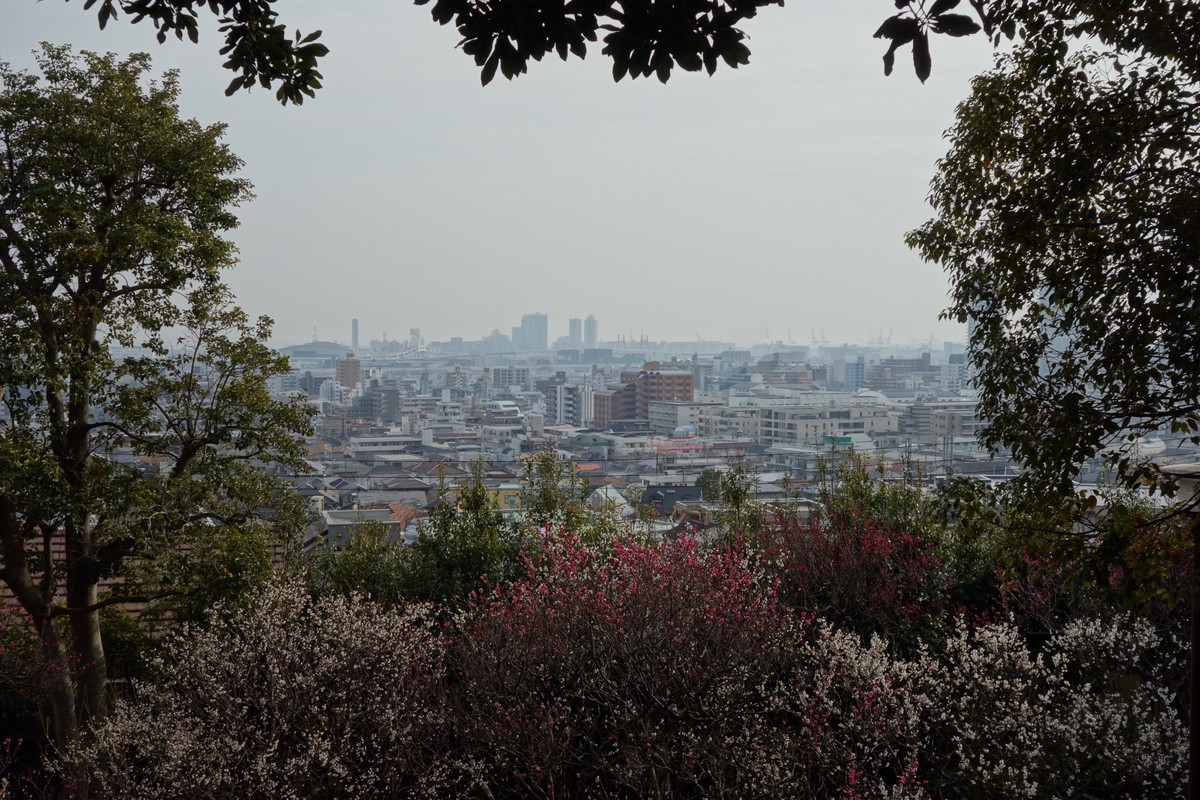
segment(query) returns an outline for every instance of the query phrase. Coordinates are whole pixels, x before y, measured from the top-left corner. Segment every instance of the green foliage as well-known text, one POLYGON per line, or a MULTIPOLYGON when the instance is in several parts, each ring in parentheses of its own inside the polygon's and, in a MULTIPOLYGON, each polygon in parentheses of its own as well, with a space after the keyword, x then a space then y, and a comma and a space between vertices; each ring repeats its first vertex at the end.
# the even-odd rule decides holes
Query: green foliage
POLYGON ((1118 0, 987 0, 984 22, 988 34, 998 44, 1003 38, 1033 45, 1050 68, 1061 61, 1068 51, 1069 39, 1100 43, 1107 48, 1150 57, 1171 59, 1194 80, 1200 75, 1200 39, 1190 33, 1200 28, 1200 7, 1188 2, 1129 3, 1118 0))
MULTIPOLYGON (((479 66, 484 86, 499 73, 510 79, 527 71, 529 60, 539 61, 549 55, 585 57, 588 47, 605 30, 602 53, 612 59, 614 79, 656 76, 665 83, 675 67, 712 74, 723 60, 731 69, 749 63, 748 37, 737 25, 782 0, 703 0, 684 6, 664 7, 645 0, 617 3, 612 0, 577 6, 540 0, 520 4, 519 13, 507 3, 480 3, 473 0, 436 0, 431 7, 432 18, 441 25, 453 23, 462 38, 458 45, 479 66)), ((1187 3, 1132 5, 1111 0, 969 0, 970 12, 957 0, 894 0, 897 13, 885 20, 874 36, 891 42, 883 57, 885 75, 893 71, 896 50, 911 45, 914 71, 923 83, 931 73, 930 38, 937 35, 960 37, 983 31, 991 40, 1054 41, 1056 50, 1066 37, 1093 39, 1125 49, 1180 58, 1195 77, 1200 60, 1200 45, 1177 32, 1200 28, 1200 11, 1187 3)), ((319 39, 322 31, 289 34, 270 0, 84 0, 85 10, 97 6, 100 28, 123 13, 138 21, 150 19, 161 43, 170 34, 198 42, 202 8, 219 15, 226 69, 237 73, 226 93, 259 85, 269 89, 278 80, 277 100, 299 104, 321 87, 318 62, 329 50, 319 39)))
POLYGON ((552 451, 540 451, 525 459, 522 492, 522 507, 526 522, 533 528, 545 528, 549 526, 560 526, 567 530, 578 531, 587 512, 585 504, 589 491, 587 479, 576 471, 573 462, 563 462, 552 451))
POLYGON ((39 676, 43 668, 38 639, 24 615, 6 606, 0 606, 0 699, 4 706, 11 706, 13 696, 25 698, 39 697, 41 693, 39 676))
MULTIPOLYGON (((585 57, 589 45, 603 36, 602 54, 612 59, 614 80, 655 76, 665 84, 675 68, 712 75, 722 61, 732 69, 749 63, 748 36, 737 26, 783 0, 696 0, 688 5, 664 7, 649 0, 602 0, 581 5, 535 0, 520 3, 481 3, 474 0, 434 0, 430 16, 440 25, 453 24, 461 38, 458 46, 476 62, 485 86, 499 73, 509 80, 527 71, 530 60, 538 61, 549 55, 585 57)), ((289 34, 270 0, 84 0, 85 9, 98 5, 99 27, 126 13, 136 22, 149 18, 161 43, 170 34, 198 42, 201 9, 217 14, 226 41, 220 52, 228 58, 222 66, 236 73, 226 94, 258 85, 268 89, 278 80, 277 100, 299 104, 321 87, 318 61, 330 52, 319 40, 322 31, 289 34)), ((931 70, 929 39, 931 35, 967 36, 984 29, 991 35, 995 25, 1034 4, 1007 2, 970 0, 979 22, 966 14, 950 13, 959 0, 896 1, 899 13, 885 21, 875 36, 892 41, 884 59, 886 75, 891 73, 896 48, 912 43, 915 73, 924 82, 931 70)), ((414 0, 420 6, 430 0, 414 0)))
POLYGON ((146 613, 151 619, 184 622, 200 621, 206 618, 210 609, 218 604, 235 609, 276 574, 270 542, 273 536, 263 523, 252 523, 214 527, 191 536, 187 546, 164 552, 158 557, 140 562, 133 570, 135 575, 154 584, 172 587, 172 592, 150 604, 146 613))
POLYGON ((880 525, 892 530, 910 532, 926 538, 935 538, 941 528, 937 523, 937 512, 930 498, 917 483, 894 483, 881 480, 871 474, 868 465, 861 455, 851 452, 834 464, 823 462, 818 466, 818 499, 823 517, 838 518, 844 525, 853 521, 880 525))
POLYGON ((709 502, 718 502, 720 494, 721 472, 713 467, 708 467, 703 470, 696 480, 695 485, 702 488, 702 500, 709 502))
POLYGON ((415 548, 407 547, 402 540, 389 538, 387 526, 369 522, 355 527, 345 545, 320 547, 313 553, 312 568, 315 587, 319 592, 333 591, 348 595, 357 595, 386 606, 395 605, 417 594, 420 588, 414 586, 414 569, 420 561, 421 556, 414 556, 415 548))
POLYGON ((721 546, 752 542, 762 529, 766 510, 758 500, 758 470, 739 458, 719 474, 718 501, 720 508, 717 519, 717 534, 715 543, 721 546))
POLYGON ((1137 449, 1138 437, 1150 434, 1200 443, 1200 356, 1194 342, 1200 319, 1196 265, 1200 260, 1200 109, 1194 101, 1200 73, 1200 40, 1189 33, 1200 21, 1195 5, 1128 4, 1056 0, 1037 4, 995 3, 1002 34, 1018 42, 991 71, 976 78, 948 136, 952 145, 933 182, 929 198, 938 216, 908 236, 909 244, 948 270, 954 291, 945 316, 975 324, 969 351, 977 373, 983 441, 995 451, 1008 450, 1027 470, 998 491, 960 483, 950 496, 951 533, 960 552, 974 551, 1001 576, 999 601, 1047 629, 1081 610, 1124 605, 1168 625, 1177 619, 1187 545, 1180 528, 1162 522, 1130 494, 1146 484, 1169 494, 1174 488, 1137 449), (1074 483, 1088 463, 1103 464, 1115 489, 1076 492, 1074 483), (1088 49, 1071 40, 1088 36, 1088 49))
POLYGON ((101 29, 122 13, 132 17, 135 23, 148 19, 157 30, 157 39, 161 44, 170 33, 182 40, 185 36, 195 44, 199 37, 199 13, 205 9, 219 16, 220 30, 226 40, 219 54, 227 58, 222 67, 238 74, 226 90, 226 95, 258 85, 270 89, 277 80, 280 84, 275 97, 283 104, 290 102, 299 105, 321 87, 321 73, 317 70, 318 60, 328 54, 328 48, 318 41, 321 30, 304 35, 298 30, 289 38, 286 26, 280 23, 272 0, 85 0, 83 8, 88 9, 98 5, 98 21, 101 29))
POLYGON ((981 437, 993 449, 1007 448, 1028 470, 1019 480, 1034 495, 1068 496, 1085 460, 1102 456, 1119 485, 1133 486, 1154 474, 1131 445, 1139 435, 1167 431, 1200 443, 1200 357, 1194 334, 1200 325, 1195 267, 1200 259, 1200 149, 1200 110, 1194 100, 1196 74, 1185 42, 1175 54, 1157 46, 1147 50, 1069 51, 1064 36, 1044 31, 999 59, 997 68, 975 79, 971 97, 962 104, 929 196, 938 216, 908 236, 910 244, 949 272, 954 291, 947 317, 976 324, 970 348, 980 395, 980 416, 990 420, 981 437))
POLYGON ((155 676, 150 662, 160 653, 162 646, 162 637, 157 635, 146 623, 146 618, 135 618, 125 610, 114 607, 107 607, 101 611, 101 626, 104 636, 109 677, 114 693, 120 696, 126 696, 132 683, 149 680, 155 676))
MULTIPOLYGON (((924 83, 930 75, 932 64, 928 37, 932 34, 944 34, 956 37, 972 35, 980 31, 982 26, 968 15, 947 12, 959 5, 959 0, 936 0, 927 6, 923 0, 915 4, 906 0, 895 3, 900 12, 886 20, 874 34, 875 38, 889 39, 890 45, 883 58, 885 75, 890 75, 894 67, 895 54, 898 48, 911 43, 914 68, 917 77, 924 83)), ((983 6, 980 2, 976 6, 977 12, 983 6)), ((981 12, 980 17, 986 22, 986 18, 981 12)))
POLYGON ((473 462, 469 478, 449 491, 442 477, 440 484, 439 501, 431 508, 429 517, 419 524, 420 536, 413 546, 406 565, 409 598, 455 604, 479 586, 484 575, 494 582, 508 579, 516 573, 521 539, 517 529, 500 511, 484 479, 482 462, 473 462))
MULTIPOLYGON (((0 541, 3 578, 30 616, 51 666, 46 677, 60 746, 76 734, 79 722, 106 715, 106 660, 98 611, 129 598, 143 602, 170 595, 196 600, 244 591, 261 575, 264 522, 281 538, 297 530, 302 509, 260 465, 297 463, 304 451, 296 438, 310 430, 306 408, 271 400, 266 379, 287 369, 287 362, 264 345, 271 321, 251 321, 231 304, 219 274, 235 261, 235 248, 221 235, 238 224, 231 208, 250 196, 247 182, 235 176, 241 163, 220 140, 224 129, 179 118, 177 78, 149 81, 147 55, 119 59, 44 45, 37 76, 0 66, 0 153, 7 168, 0 174, 0 377, 4 414, 0 429, 0 541), (105 578, 120 578, 119 591, 103 596, 99 586, 105 578), (142 355, 118 357, 114 348, 142 347, 142 355), (184 331, 171 348, 164 340, 168 327, 184 331)), ((195 613, 180 602, 177 613, 195 613)))
POLYGON ((572 468, 547 453, 529 459, 523 483, 523 519, 509 518, 499 509, 493 490, 486 483, 482 462, 473 462, 469 477, 453 487, 440 477, 439 501, 430 507, 428 518, 418 521, 419 537, 411 546, 388 538, 385 527, 367 524, 358 526, 345 545, 319 549, 312 555, 311 574, 316 590, 359 594, 390 606, 403 600, 430 601, 454 607, 486 581, 498 585, 522 574, 521 549, 530 530, 549 531, 553 537, 568 531, 589 546, 605 549, 632 534, 631 527, 607 508, 593 509, 581 500, 588 484, 572 468))
MULTIPOLYGON (((574 461, 562 461, 551 451, 542 451, 525 458, 525 473, 522 480, 522 508, 523 524, 526 530, 544 530, 571 533, 587 546, 607 548, 619 539, 626 538, 635 533, 612 505, 594 507, 587 502, 590 492, 590 486, 586 476, 578 472, 574 461)), ((638 507, 639 521, 649 525, 648 509, 643 508, 635 501, 633 506, 638 507)))
POLYGON ((958 601, 971 608, 986 610, 1002 607, 1017 616, 1026 627, 1044 631, 1055 630, 1069 619, 1119 608, 1145 618, 1162 631, 1184 636, 1191 543, 1186 518, 1155 507, 1138 493, 1112 488, 1090 495, 1088 514, 1080 516, 1078 498, 1045 496, 1041 503, 1030 502, 1023 487, 1010 483, 994 486, 960 478, 944 487, 937 500, 944 526, 941 544, 958 601))

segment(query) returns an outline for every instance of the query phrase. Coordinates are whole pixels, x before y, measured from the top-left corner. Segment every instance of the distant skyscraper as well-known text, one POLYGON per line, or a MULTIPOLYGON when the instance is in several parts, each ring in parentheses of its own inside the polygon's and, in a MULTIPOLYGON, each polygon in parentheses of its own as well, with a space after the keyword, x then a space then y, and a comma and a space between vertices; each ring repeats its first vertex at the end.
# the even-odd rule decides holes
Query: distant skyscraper
POLYGON ((357 318, 352 319, 351 332, 351 339, 352 351, 357 352, 359 349, 359 320, 357 318))
POLYGON ((581 319, 577 318, 571 318, 569 322, 568 345, 570 349, 576 350, 580 348, 583 342, 582 333, 583 324, 581 319))
POLYGON ((588 315, 584 323, 584 327, 583 340, 585 348, 593 349, 598 346, 598 322, 594 316, 588 315))
POLYGON ((522 317, 521 327, 524 349, 531 351, 544 351, 549 349, 548 328, 548 315, 538 312, 531 314, 527 314, 522 317))

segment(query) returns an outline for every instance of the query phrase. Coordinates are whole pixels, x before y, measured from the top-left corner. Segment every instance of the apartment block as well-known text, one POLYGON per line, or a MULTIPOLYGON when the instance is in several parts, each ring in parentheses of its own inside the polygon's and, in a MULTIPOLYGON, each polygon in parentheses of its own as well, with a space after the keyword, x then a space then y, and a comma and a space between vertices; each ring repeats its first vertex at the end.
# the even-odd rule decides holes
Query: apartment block
POLYGON ((768 446, 782 444, 820 444, 828 436, 836 437, 857 434, 873 435, 898 430, 900 412, 891 406, 851 406, 839 407, 763 408, 761 416, 761 428, 758 441, 768 446))
POLYGON ((707 408, 720 408, 722 404, 710 402, 661 401, 649 401, 647 417, 650 422, 651 430, 662 435, 671 435, 680 427, 691 427, 699 431, 701 412, 707 408))

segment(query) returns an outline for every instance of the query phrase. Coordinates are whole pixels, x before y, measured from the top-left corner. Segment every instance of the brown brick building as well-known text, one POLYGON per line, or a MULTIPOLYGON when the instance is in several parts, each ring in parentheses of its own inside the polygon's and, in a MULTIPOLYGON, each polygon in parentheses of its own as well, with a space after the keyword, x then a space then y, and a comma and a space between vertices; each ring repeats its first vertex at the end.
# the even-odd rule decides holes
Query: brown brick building
POLYGON ((680 401, 691 402, 694 398, 694 381, 692 373, 686 371, 662 370, 660 362, 646 362, 640 371, 625 371, 620 374, 620 383, 607 386, 607 390, 596 391, 593 396, 594 427, 602 430, 607 428, 614 419, 648 419, 649 403, 659 401, 680 401))

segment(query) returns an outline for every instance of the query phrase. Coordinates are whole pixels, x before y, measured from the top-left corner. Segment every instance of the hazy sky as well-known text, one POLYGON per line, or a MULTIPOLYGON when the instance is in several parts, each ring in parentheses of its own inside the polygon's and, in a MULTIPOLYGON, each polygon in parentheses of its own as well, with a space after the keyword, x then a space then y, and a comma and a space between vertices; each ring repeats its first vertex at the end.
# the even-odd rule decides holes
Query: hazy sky
POLYGON ((594 47, 586 60, 532 62, 529 74, 481 88, 472 59, 455 49, 456 31, 432 23, 425 8, 388 0, 284 0, 278 4, 288 26, 323 30, 325 88, 302 107, 280 107, 265 90, 226 99, 215 20, 208 20, 199 45, 155 42, 152 28, 120 21, 101 33, 82 2, 3 0, 0 57, 17 67, 33 66, 31 51, 42 40, 95 50, 152 53, 157 70, 181 69, 183 112, 204 122, 229 122, 228 143, 245 161, 258 199, 241 209, 236 239, 243 263, 226 277, 248 312, 273 316, 279 346, 318 338, 348 342, 351 317, 360 318, 361 338, 403 338, 416 326, 430 339, 475 338, 518 324, 523 313, 548 312, 551 339, 566 334, 568 317, 596 315, 602 338, 644 333, 653 340, 706 338, 749 344, 768 338, 808 343, 813 328, 832 341, 854 341, 894 329, 894 341, 965 338, 960 326, 936 320, 946 301, 946 276, 905 248, 902 234, 930 216, 924 198, 956 104, 966 95, 968 78, 991 63, 983 37, 933 41, 934 76, 922 87, 903 53, 893 77, 881 74, 882 43, 870 35, 893 7, 889 0, 800 0, 766 11, 745 26, 753 56, 749 66, 708 76, 677 71, 667 86, 645 78, 613 84, 610 64, 594 47))

